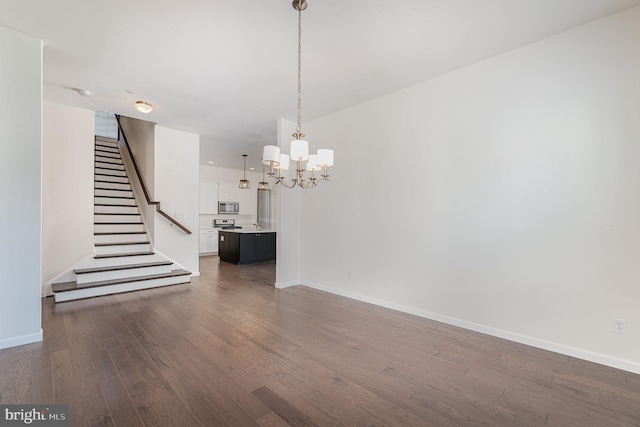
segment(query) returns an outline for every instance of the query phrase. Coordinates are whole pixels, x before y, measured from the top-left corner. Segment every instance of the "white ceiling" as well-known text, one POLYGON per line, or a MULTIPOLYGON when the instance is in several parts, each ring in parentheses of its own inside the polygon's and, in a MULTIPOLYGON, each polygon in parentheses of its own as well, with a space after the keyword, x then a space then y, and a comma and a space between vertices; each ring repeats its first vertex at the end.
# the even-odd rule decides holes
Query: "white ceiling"
MULTIPOLYGON (((259 168, 261 146, 275 142, 277 118, 296 119, 296 96, 297 14, 289 0, 174 0, 0 0, 0 25, 44 39, 44 98, 53 102, 90 109, 99 109, 155 122, 159 125, 201 134, 201 164, 211 161, 222 167, 242 168, 241 154, 249 154, 247 164, 259 168), (152 113, 144 116, 133 108, 134 100, 145 99, 156 107, 152 113), (90 90, 94 95, 84 99, 74 89, 90 90)), ((361 102, 496 55, 640 4, 638 0, 310 0, 308 8, 303 14, 303 123, 361 102)), ((312 150, 322 146, 309 135, 312 150)))

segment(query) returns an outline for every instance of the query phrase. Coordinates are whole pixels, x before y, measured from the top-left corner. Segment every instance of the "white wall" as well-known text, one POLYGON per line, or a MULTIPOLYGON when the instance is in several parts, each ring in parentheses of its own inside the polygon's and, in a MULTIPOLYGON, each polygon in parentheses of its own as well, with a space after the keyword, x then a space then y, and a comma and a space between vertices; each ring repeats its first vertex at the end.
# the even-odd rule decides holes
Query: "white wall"
POLYGON ((640 264, 637 250, 640 243, 640 119, 640 8, 635 8, 309 123, 303 127, 313 148, 336 148, 336 166, 332 169, 333 183, 301 194, 301 281, 313 286, 515 340, 640 373, 640 264), (612 318, 625 318, 629 327, 626 335, 612 333, 612 318))
POLYGON ((193 234, 187 234, 163 218, 159 217, 155 220, 154 231, 155 238, 154 248, 179 263, 192 273, 198 273, 199 259, 198 248, 199 208, 199 135, 157 126, 155 130, 155 199, 161 202, 161 209, 189 229, 193 234))
MULTIPOLYGON (((147 190, 152 201, 158 201, 154 191, 155 185, 155 123, 128 117, 120 116, 120 123, 121 127, 141 173, 143 177, 147 190)), ((147 204, 142 188, 136 176, 133 164, 128 157, 127 150, 124 149, 123 161, 129 173, 129 179, 136 197, 138 201, 143 220, 146 225, 151 242, 155 242, 155 222, 156 206, 147 204)))
POLYGON ((0 303, 0 349, 42 340, 41 317, 41 195, 42 184, 41 165, 42 137, 42 42, 36 39, 0 26, 0 51, 2 55, 0 63, 0 198, 3 204, 0 213, 0 303))
POLYGON ((94 190, 94 111, 86 110, 45 102, 43 113, 43 178, 42 201, 42 264, 43 294, 50 294, 50 285, 44 285, 57 277, 78 262, 93 254, 94 190))
MULTIPOLYGON (((303 221, 301 211, 301 198, 303 192, 314 192, 318 189, 304 190, 296 187, 292 189, 278 188, 279 195, 277 199, 277 230, 278 228, 276 243, 277 256, 276 275, 276 288, 282 288, 301 284, 301 222, 303 221)), ((290 149, 291 134, 296 131, 296 123, 281 118, 277 124, 278 145, 283 153, 289 153, 290 149)), ((295 168, 294 164, 290 164, 290 170, 283 175, 289 178, 293 176, 295 168)))

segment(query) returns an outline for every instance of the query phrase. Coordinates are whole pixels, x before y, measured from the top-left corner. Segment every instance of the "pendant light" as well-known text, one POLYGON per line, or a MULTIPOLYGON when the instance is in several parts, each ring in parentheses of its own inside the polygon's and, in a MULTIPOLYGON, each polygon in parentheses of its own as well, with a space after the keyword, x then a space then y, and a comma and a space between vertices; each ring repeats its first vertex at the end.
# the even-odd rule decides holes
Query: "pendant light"
POLYGON ((328 180, 329 176, 327 172, 328 167, 333 166, 333 150, 327 149, 319 149, 317 155, 309 154, 308 142, 303 139, 306 135, 302 133, 301 122, 301 55, 302 51, 301 38, 302 30, 301 21, 302 11, 307 9, 307 0, 293 0, 292 6, 298 13, 298 57, 297 82, 298 86, 297 97, 297 121, 296 132, 292 135, 295 139, 291 143, 289 156, 281 153, 280 147, 272 145, 265 146, 263 152, 263 164, 270 167, 269 177, 276 179, 276 185, 280 184, 287 188, 293 188, 297 186, 304 188, 311 188, 316 186, 319 181, 328 180), (295 177, 288 183, 282 172, 289 169, 289 159, 296 163, 295 177), (316 178, 315 172, 321 171, 321 178, 316 178), (310 176, 306 177, 304 172, 310 172, 310 176))
POLYGON ((271 190, 270 189, 269 184, 265 179, 265 166, 263 163, 262 168, 262 180, 258 185, 258 190, 267 191, 271 190))
POLYGON ((239 189, 250 189, 250 184, 249 180, 246 179, 246 161, 247 155, 243 153, 243 159, 244 163, 243 168, 243 179, 240 180, 239 185, 239 189))

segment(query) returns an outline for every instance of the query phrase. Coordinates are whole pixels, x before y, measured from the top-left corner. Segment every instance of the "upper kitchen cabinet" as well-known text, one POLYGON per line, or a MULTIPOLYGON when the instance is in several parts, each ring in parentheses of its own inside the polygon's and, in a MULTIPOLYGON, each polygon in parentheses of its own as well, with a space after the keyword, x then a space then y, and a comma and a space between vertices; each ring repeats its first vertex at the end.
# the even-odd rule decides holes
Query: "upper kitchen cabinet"
POLYGON ((218 183, 214 181, 200 181, 200 214, 218 214, 218 183))
POLYGON ((226 183, 220 181, 219 186, 218 201, 227 201, 240 202, 238 194, 240 190, 239 189, 237 184, 226 183))

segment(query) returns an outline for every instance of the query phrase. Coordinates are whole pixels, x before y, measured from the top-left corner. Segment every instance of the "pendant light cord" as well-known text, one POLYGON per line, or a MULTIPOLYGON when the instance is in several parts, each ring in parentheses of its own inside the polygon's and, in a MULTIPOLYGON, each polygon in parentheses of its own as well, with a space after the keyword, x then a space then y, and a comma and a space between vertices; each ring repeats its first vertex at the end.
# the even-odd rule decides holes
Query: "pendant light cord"
POLYGON ((302 32, 301 27, 302 4, 302 0, 299 0, 298 7, 298 71, 298 76, 297 111, 297 125, 296 130, 297 134, 301 134, 301 56, 302 52, 301 37, 302 32))

